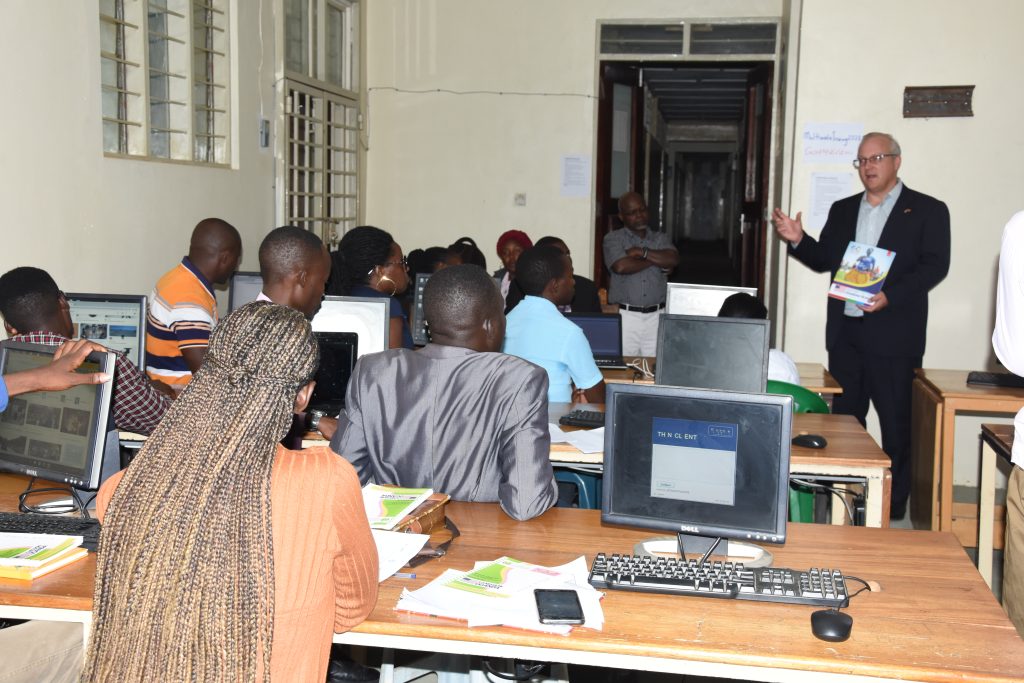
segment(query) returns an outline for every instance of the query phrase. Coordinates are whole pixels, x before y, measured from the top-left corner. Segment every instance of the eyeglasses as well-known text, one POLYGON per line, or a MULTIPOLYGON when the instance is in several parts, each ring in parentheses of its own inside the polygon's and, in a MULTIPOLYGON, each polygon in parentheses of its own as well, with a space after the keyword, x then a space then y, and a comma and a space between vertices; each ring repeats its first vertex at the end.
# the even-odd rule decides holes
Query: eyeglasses
POLYGON ((407 257, 403 256, 399 261, 391 261, 380 264, 383 266, 397 265, 401 265, 403 268, 408 269, 408 262, 407 257))
POLYGON ((628 211, 624 211, 620 212, 622 216, 630 216, 630 217, 638 215, 642 213, 646 213, 648 209, 646 206, 642 206, 628 211))
POLYGON ((858 157, 851 162, 855 169, 865 165, 881 163, 884 158, 889 157, 896 157, 901 155, 893 153, 887 153, 885 154, 879 154, 868 157, 858 157))

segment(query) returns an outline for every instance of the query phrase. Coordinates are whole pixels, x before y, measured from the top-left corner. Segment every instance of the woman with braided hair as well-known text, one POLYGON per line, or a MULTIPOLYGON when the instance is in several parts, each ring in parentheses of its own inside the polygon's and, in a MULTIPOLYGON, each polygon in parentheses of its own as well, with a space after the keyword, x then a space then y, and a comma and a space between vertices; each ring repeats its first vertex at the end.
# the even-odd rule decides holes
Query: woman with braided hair
POLYGON ((409 280, 407 262, 400 247, 386 231, 372 226, 359 226, 345 233, 332 257, 332 274, 327 286, 327 292, 332 295, 385 298, 389 300, 389 348, 414 348, 407 317, 398 297, 408 288, 409 280))
POLYGON ((82 681, 324 681, 332 633, 348 630, 366 617, 377 599, 377 558, 354 469, 326 447, 291 452, 278 444, 290 426, 293 411, 303 409, 310 396, 318 360, 317 344, 301 312, 264 302, 253 302, 236 311, 215 327, 203 365, 166 414, 129 468, 111 478, 99 492, 98 509, 103 525, 97 568, 92 628, 82 681))

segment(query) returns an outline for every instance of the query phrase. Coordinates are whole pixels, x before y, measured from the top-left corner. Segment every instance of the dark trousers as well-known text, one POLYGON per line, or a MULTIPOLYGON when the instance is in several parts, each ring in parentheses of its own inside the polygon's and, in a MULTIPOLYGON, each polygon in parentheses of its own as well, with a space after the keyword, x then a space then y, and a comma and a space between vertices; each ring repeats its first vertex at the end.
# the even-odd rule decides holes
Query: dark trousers
POLYGON ((912 387, 915 369, 921 367, 922 357, 884 356, 864 350, 863 319, 844 317, 838 341, 829 352, 829 371, 843 388, 843 393, 834 398, 833 413, 853 415, 865 426, 869 402, 873 403, 878 414, 882 437, 882 449, 892 460, 892 509, 897 511, 905 509, 911 486, 911 419, 912 387))

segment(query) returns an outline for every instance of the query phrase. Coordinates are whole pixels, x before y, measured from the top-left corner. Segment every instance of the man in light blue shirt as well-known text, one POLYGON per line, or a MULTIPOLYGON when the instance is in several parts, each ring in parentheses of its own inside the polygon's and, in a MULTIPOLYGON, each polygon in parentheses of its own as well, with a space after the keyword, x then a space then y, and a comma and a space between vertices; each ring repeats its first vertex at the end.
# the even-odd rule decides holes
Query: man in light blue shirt
POLYGON ((569 303, 574 296, 575 288, 571 258, 554 247, 544 246, 529 249, 521 255, 517 264, 516 279, 526 296, 508 315, 503 352, 522 358, 543 367, 549 377, 548 403, 564 403, 584 399, 589 402, 604 403, 605 387, 602 374, 595 364, 592 351, 586 337, 578 326, 563 316, 557 307, 569 303), (576 387, 575 397, 571 385, 576 387))

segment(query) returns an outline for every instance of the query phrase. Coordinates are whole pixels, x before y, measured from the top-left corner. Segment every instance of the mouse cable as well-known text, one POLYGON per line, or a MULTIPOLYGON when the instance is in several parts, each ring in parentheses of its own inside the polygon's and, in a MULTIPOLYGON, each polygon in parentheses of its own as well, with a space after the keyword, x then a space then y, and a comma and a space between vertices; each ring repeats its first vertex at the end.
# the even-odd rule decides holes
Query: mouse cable
POLYGON ((848 492, 828 485, 801 479, 791 477, 790 482, 809 487, 823 489, 839 497, 839 499, 843 504, 849 517, 850 523, 853 524, 854 518, 854 514, 850 505, 845 496, 848 492))
POLYGON ((860 583, 864 586, 853 594, 849 595, 848 600, 851 600, 858 595, 866 590, 870 590, 870 586, 868 582, 858 577, 847 575, 844 578, 847 580, 853 580, 860 583))

